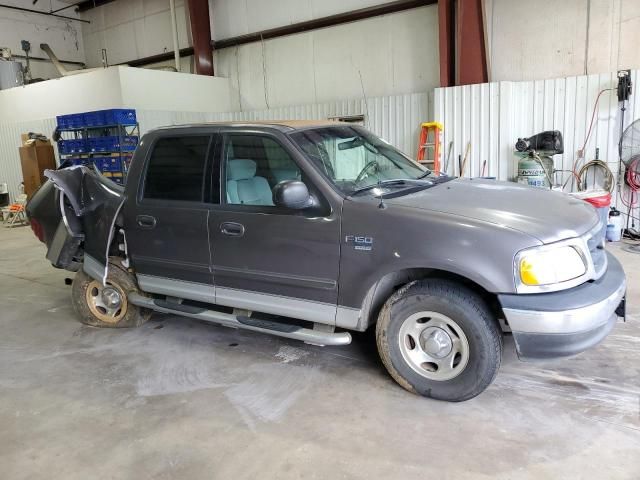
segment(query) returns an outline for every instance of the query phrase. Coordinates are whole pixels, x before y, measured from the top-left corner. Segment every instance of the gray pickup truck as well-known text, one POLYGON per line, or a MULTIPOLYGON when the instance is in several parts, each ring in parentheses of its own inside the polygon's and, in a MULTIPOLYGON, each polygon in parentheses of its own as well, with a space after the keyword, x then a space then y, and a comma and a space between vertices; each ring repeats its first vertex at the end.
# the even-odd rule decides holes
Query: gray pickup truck
POLYGON ((337 122, 287 122, 192 125, 157 129, 144 135, 133 158, 124 189, 85 166, 46 171, 50 180, 36 193, 26 208, 34 232, 48 247, 47 258, 54 266, 77 272, 72 287, 73 303, 82 323, 103 327, 139 327, 154 311, 190 317, 226 326, 267 333, 319 345, 344 345, 351 342, 350 330, 361 332, 374 327, 380 356, 391 376, 408 391, 442 400, 461 401, 477 396, 493 381, 501 363, 504 335, 512 334, 520 358, 542 359, 572 355, 598 344, 624 315, 625 275, 619 262, 604 250, 603 228, 592 206, 561 193, 490 180, 453 178, 431 172, 362 127, 337 122))

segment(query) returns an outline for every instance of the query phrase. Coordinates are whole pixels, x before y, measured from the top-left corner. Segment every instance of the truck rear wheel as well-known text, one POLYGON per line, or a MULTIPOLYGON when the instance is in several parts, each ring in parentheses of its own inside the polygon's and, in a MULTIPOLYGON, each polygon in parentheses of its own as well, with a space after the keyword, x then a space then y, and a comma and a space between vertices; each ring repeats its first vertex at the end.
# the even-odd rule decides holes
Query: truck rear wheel
POLYGON ((131 304, 127 298, 127 294, 133 290, 139 293, 134 277, 115 263, 110 261, 107 279, 105 285, 87 275, 83 270, 79 270, 74 278, 72 286, 72 298, 74 307, 82 323, 96 327, 117 328, 136 327, 141 325, 149 319, 151 312, 131 304))
POLYGON ((470 289, 453 281, 437 279, 428 279, 407 285, 391 296, 380 312, 376 328, 376 337, 379 354, 386 368, 394 379, 407 390, 423 396, 450 401, 463 401, 474 397, 488 387, 498 373, 502 354, 502 335, 496 320, 481 297, 470 289))

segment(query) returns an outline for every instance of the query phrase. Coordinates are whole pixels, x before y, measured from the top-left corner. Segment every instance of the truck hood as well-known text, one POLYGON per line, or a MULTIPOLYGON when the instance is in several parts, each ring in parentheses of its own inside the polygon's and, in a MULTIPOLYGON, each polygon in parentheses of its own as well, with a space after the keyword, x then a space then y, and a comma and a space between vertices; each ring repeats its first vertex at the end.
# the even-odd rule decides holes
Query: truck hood
POLYGON ((474 219, 517 230, 538 239, 545 244, 584 234, 597 224, 599 218, 594 208, 586 202, 572 197, 564 193, 526 186, 511 182, 475 179, 455 179, 418 192, 385 200, 387 204, 440 212, 474 219))

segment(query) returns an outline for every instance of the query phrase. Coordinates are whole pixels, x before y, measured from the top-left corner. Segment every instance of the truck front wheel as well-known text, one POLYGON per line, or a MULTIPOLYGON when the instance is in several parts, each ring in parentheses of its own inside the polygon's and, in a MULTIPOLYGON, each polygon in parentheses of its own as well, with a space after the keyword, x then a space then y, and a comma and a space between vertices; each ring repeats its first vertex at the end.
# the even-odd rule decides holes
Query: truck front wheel
POLYGON ((109 262, 108 274, 105 285, 87 275, 83 270, 79 270, 74 278, 72 286, 72 296, 73 304, 81 322, 87 325, 98 327, 115 328, 138 327, 149 319, 151 312, 131 304, 127 298, 127 294, 133 290, 139 293, 134 277, 115 263, 109 262))
POLYGON ((408 284, 392 295, 381 310, 376 327, 376 337, 379 354, 387 370, 396 381, 407 390, 424 396, 447 401, 463 401, 474 397, 488 387, 498 372, 502 354, 502 335, 497 321, 481 297, 474 291, 456 282, 440 279, 429 279, 408 284))

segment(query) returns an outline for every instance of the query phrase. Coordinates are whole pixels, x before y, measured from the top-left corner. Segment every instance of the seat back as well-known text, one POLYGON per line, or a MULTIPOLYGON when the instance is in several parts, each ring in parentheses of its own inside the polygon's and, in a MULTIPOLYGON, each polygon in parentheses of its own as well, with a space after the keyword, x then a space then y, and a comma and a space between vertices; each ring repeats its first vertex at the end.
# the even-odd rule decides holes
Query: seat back
POLYGON ((272 192, 266 178, 255 176, 256 170, 256 162, 249 159, 230 159, 227 164, 227 203, 234 204, 263 205, 273 205, 272 192))

